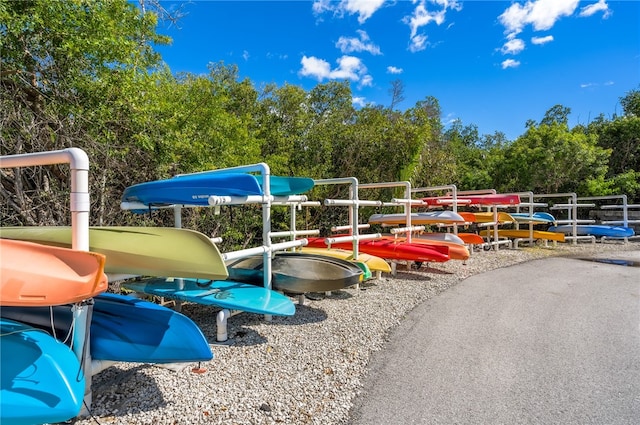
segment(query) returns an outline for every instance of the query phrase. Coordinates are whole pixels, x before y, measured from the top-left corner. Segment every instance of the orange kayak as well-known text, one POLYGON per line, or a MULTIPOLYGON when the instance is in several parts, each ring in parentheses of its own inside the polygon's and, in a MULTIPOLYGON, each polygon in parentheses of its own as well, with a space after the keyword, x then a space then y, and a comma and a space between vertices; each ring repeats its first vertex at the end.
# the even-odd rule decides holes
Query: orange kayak
POLYGON ((458 233, 457 236, 461 238, 466 244, 471 244, 473 245, 482 244, 485 242, 483 238, 479 235, 475 233, 458 233))
MULTIPOLYGON (((479 223, 486 223, 494 221, 494 217, 493 212, 457 212, 462 216, 466 222, 479 223)), ((511 215, 505 212, 498 212, 497 217, 497 221, 499 224, 506 223, 512 223, 516 221, 511 215)))
POLYGON ((100 254, 15 240, 0 239, 0 306, 51 306, 77 302, 94 296, 108 290, 108 279, 104 272, 105 256, 100 254))

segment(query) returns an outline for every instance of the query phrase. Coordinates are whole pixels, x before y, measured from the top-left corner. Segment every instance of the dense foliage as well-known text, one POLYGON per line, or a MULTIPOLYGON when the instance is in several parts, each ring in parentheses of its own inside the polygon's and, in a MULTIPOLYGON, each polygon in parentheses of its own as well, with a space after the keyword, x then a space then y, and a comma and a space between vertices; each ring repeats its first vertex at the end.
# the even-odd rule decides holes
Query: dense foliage
MULTIPOLYGON (((239 79, 237 66, 220 62, 211 64, 207 75, 173 75, 152 47, 171 41, 157 34, 158 16, 152 5, 143 9, 125 0, 70 0, 59 2, 46 0, 0 1, 0 155, 7 155, 78 147, 86 151, 91 161, 91 221, 95 225, 152 224, 172 225, 173 219, 169 211, 141 217, 119 209, 119 199, 125 187, 137 183, 189 172, 266 162, 273 174, 303 176, 314 178, 357 177, 361 183, 409 180, 414 187, 454 184, 464 190, 493 188, 499 191, 576 192, 580 195, 627 194, 630 202, 640 199, 640 90, 631 90, 620 99, 624 114, 607 119, 602 115, 587 126, 568 127, 569 109, 557 104, 546 112, 541 122, 529 121, 525 133, 512 142, 501 133, 480 136, 476 126, 455 122, 448 130, 442 125, 438 99, 428 96, 403 112, 374 105, 355 110, 348 81, 319 84, 308 92, 295 85, 255 87, 252 81, 239 79)), ((69 224, 68 171, 63 165, 1 170, 1 223, 35 225, 69 224)), ((226 248, 245 246, 261 235, 259 205, 231 208, 189 210, 182 225, 225 238, 226 248)), ((321 228, 328 223, 347 218, 339 209, 309 209, 300 214, 301 225, 321 228)), ((346 197, 347 185, 316 187, 311 198, 346 197)), ((366 197, 385 199, 401 194, 390 188, 367 192, 366 197)), ((288 210, 274 210, 276 224, 287 228, 288 210)), ((402 99, 402 82, 393 82, 391 105, 402 99)))

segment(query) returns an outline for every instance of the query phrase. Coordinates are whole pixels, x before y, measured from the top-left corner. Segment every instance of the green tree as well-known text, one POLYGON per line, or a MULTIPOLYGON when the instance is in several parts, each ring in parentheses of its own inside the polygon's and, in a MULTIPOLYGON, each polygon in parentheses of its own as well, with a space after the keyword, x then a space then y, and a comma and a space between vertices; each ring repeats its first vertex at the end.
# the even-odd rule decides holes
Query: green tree
POLYGON ((640 89, 635 89, 628 92, 624 96, 620 98, 620 102, 623 108, 623 112, 625 116, 631 116, 640 117, 640 89))
POLYGON ((499 168, 501 173, 496 177, 499 191, 531 191, 539 193, 577 192, 583 194, 592 194, 593 183, 603 179, 607 170, 607 161, 610 151, 597 146, 597 136, 578 131, 570 131, 567 124, 568 109, 556 106, 549 110, 540 124, 529 122, 526 133, 505 149, 503 164, 499 168))
MULTIPOLYGON (((155 13, 140 14, 134 5, 124 0, 58 1, 37 0, 19 1, 0 0, 0 59, 0 120, 1 154, 47 151, 76 146, 86 150, 95 169, 91 174, 92 200, 99 213, 93 216, 102 224, 110 214, 107 210, 113 204, 108 188, 118 186, 125 168, 117 161, 123 156, 139 155, 137 163, 144 164, 150 157, 145 153, 131 148, 127 143, 131 134, 136 131, 143 110, 146 89, 154 83, 148 74, 159 64, 160 56, 151 48, 155 44, 167 43, 168 39, 154 33, 157 22, 155 13)), ((3 197, 8 200, 3 216, 10 222, 34 224, 61 224, 68 221, 68 171, 63 167, 47 167, 34 170, 0 170, 4 179, 12 184, 3 190, 3 197)))

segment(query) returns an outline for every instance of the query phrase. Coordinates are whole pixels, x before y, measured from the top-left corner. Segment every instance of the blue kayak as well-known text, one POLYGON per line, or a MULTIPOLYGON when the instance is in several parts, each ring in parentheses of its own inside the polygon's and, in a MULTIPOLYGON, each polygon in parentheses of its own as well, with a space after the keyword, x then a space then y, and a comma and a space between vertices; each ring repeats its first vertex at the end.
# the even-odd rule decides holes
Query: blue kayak
POLYGON ((555 222, 556 218, 552 215, 548 213, 544 212, 533 212, 532 216, 528 213, 510 213, 511 216, 519 222, 524 222, 526 223, 531 222, 535 224, 549 224, 555 222))
POLYGON ((125 202, 137 202, 149 206, 163 206, 176 204, 189 205, 208 206, 208 200, 210 196, 239 196, 262 195, 262 189, 254 175, 243 173, 218 173, 201 173, 179 176, 168 179, 146 182, 127 187, 123 193, 121 200, 125 202))
MULTIPOLYGON (((93 307, 90 330, 90 347, 92 359, 144 363, 166 363, 208 361, 213 357, 208 341, 198 326, 189 318, 180 313, 160 305, 128 296, 110 293, 104 293, 94 297, 95 303, 93 307)), ((2 307, 0 314, 5 317, 29 324, 52 333, 49 307, 2 307)), ((56 338, 65 339, 72 322, 71 306, 65 305, 53 307, 53 313, 56 338)))
POLYGON ((62 422, 73 418, 79 414, 83 401, 85 386, 84 375, 76 356, 70 348, 42 331, 21 323, 0 318, 0 365, 1 369, 0 402, 0 424, 5 425, 24 425, 62 422))
MULTIPOLYGON (((276 196, 280 196, 297 195, 302 194, 310 190, 314 187, 315 183, 313 179, 304 177, 297 177, 273 176, 270 176, 270 194, 276 196)), ((262 175, 255 175, 256 178, 259 184, 263 187, 263 180, 262 175)))
MULTIPOLYGON (((632 228, 620 226, 598 225, 577 225, 577 235, 590 235, 598 237, 621 238, 633 237, 635 233, 632 228)), ((567 235, 573 234, 573 229, 571 224, 565 224, 567 225, 553 226, 549 227, 548 231, 552 232, 563 233, 567 235)))
POLYGON ((124 288, 134 291, 181 301, 190 302, 258 314, 267 314, 285 316, 292 316, 295 312, 295 304, 286 296, 273 290, 260 286, 229 280, 210 281, 204 280, 161 278, 151 278, 137 281, 122 283, 124 288))

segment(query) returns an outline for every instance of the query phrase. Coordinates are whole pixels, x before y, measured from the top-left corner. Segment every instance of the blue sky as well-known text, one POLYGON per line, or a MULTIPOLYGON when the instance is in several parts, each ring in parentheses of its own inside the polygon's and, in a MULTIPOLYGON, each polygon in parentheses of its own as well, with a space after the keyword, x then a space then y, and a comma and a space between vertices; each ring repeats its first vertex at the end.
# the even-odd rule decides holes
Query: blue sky
POLYGON ((355 107, 366 104, 389 106, 391 81, 400 79, 404 86, 404 101, 395 107, 403 111, 429 96, 437 97, 442 111, 442 122, 447 124, 458 118, 464 125, 475 124, 482 135, 502 131, 511 141, 524 133, 526 120, 540 121, 548 109, 558 104, 571 108, 570 126, 587 123, 602 113, 608 118, 621 113, 619 98, 640 85, 640 2, 600 0, 461 1, 443 0, 387 1, 383 0, 243 1, 193 0, 189 2, 162 1, 168 11, 180 7, 185 16, 175 25, 160 25, 158 32, 171 36, 173 43, 169 46, 161 46, 157 49, 173 72, 207 73, 207 64, 220 61, 238 66, 240 77, 250 79, 258 90, 265 83, 298 85, 308 91, 318 84, 334 80, 350 80, 355 107))

